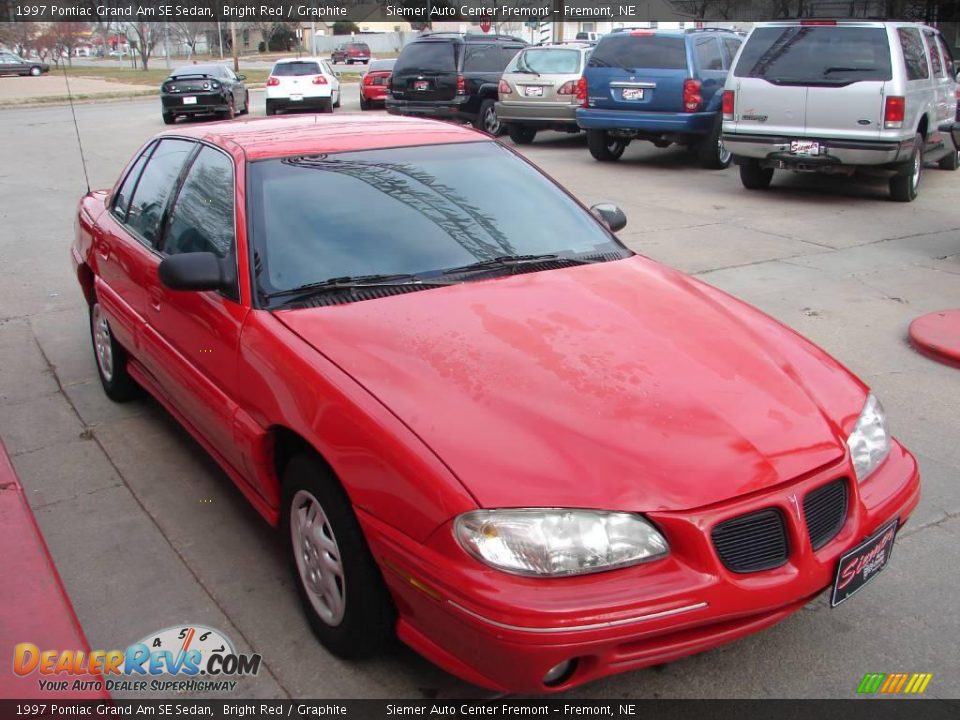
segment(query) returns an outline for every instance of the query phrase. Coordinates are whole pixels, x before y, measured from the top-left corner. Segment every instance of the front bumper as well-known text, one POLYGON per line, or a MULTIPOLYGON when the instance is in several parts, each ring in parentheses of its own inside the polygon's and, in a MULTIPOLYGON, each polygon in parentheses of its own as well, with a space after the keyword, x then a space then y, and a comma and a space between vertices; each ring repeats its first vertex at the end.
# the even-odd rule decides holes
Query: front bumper
POLYGON ((161 94, 161 100, 163 112, 179 115, 187 115, 204 114, 227 111, 229 107, 227 98, 221 92, 187 92, 174 94, 161 94), (184 104, 184 98, 192 97, 196 99, 196 103, 184 104))
POLYGON ((439 101, 420 102, 394 99, 388 94, 385 100, 385 108, 389 114, 423 117, 471 122, 474 116, 466 112, 464 106, 465 100, 439 101))
POLYGON ((910 160, 914 151, 914 142, 912 138, 904 141, 847 140, 823 138, 805 138, 723 132, 724 147, 736 157, 759 159, 775 164, 817 166, 845 165, 852 166, 880 166, 897 164, 910 160), (816 156, 803 156, 790 153, 791 140, 806 139, 820 142, 821 154, 816 156))
POLYGON ((712 129, 717 117, 717 112, 681 113, 632 111, 628 110, 610 110, 580 107, 576 111, 576 119, 579 127, 585 129, 621 130, 634 131, 647 134, 708 134, 712 129))
POLYGON ((449 523, 443 526, 422 546, 363 513, 360 520, 400 610, 398 633, 405 642, 439 666, 472 683, 502 692, 550 692, 566 689, 608 675, 667 662, 729 642, 781 621, 831 586, 839 557, 894 517, 904 523, 919 501, 919 475, 915 459, 895 441, 889 457, 864 483, 848 482, 848 515, 838 534, 819 550, 812 550, 802 516, 802 500, 809 491, 852 473, 846 460, 752 496, 698 510, 646 514, 670 540, 672 552, 669 558, 624 569, 580 577, 545 579, 515 576, 495 571, 468 557, 455 541, 449 523), (772 570, 737 575, 720 563, 709 536, 712 526, 736 516, 771 507, 780 509, 786 519, 790 556, 787 563, 772 570), (549 668, 576 657, 576 671, 560 685, 547 687, 542 681, 549 668))
POLYGON ((497 102, 495 106, 497 117, 503 122, 512 122, 550 125, 567 124, 576 126, 577 122, 576 110, 578 106, 573 104, 550 103, 546 102, 537 103, 507 102, 497 102))

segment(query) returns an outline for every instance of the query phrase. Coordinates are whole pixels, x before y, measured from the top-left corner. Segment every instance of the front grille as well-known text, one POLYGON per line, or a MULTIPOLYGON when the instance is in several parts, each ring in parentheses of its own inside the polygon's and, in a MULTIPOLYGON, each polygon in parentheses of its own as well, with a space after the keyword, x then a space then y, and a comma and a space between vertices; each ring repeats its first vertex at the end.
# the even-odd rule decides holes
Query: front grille
POLYGON ((847 479, 841 479, 822 486, 806 495, 803 502, 804 515, 811 543, 814 550, 821 548, 838 534, 845 521, 847 513, 847 479))
POLYGON ((788 556, 788 546, 783 517, 779 510, 770 508, 729 520, 717 525, 711 533, 714 545, 724 565, 733 572, 746 573, 776 568, 786 563, 788 556))

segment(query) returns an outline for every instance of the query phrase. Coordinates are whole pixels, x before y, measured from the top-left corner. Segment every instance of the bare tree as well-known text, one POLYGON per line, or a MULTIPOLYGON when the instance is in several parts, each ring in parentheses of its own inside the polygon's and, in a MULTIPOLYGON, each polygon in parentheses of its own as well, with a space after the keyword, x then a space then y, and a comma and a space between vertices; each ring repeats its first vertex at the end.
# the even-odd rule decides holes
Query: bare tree
POLYGON ((72 59, 75 50, 80 41, 89 32, 89 24, 85 22, 79 22, 70 21, 66 22, 55 22, 50 24, 49 31, 56 40, 57 53, 65 53, 68 64, 72 65, 72 59))
POLYGON ((136 48, 131 48, 132 52, 140 57, 141 69, 145 71, 148 69, 148 63, 155 45, 160 38, 162 33, 158 28, 158 23, 144 22, 132 22, 126 24, 135 37, 134 42, 136 48))
POLYGON ((35 22, 17 22, 0 24, 0 42, 10 47, 18 54, 25 57, 36 47, 38 38, 41 34, 41 25, 35 22))
POLYGON ((189 47, 189 53, 190 57, 196 54, 196 47, 200 39, 209 36, 210 27, 211 23, 189 22, 172 22, 170 24, 176 39, 189 47))

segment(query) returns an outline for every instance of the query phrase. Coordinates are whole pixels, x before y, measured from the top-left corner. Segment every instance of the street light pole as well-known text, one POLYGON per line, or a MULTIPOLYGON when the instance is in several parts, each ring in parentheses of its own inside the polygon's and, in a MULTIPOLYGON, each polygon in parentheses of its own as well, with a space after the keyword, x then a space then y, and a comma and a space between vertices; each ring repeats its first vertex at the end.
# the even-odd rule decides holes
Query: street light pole
POLYGON ((220 58, 222 61, 224 57, 223 48, 223 37, 222 33, 221 22, 219 21, 217 22, 218 32, 219 50, 220 54, 220 58))
POLYGON ((239 74, 239 61, 237 40, 236 31, 236 25, 235 21, 231 21, 230 24, 233 58, 234 72, 239 74))

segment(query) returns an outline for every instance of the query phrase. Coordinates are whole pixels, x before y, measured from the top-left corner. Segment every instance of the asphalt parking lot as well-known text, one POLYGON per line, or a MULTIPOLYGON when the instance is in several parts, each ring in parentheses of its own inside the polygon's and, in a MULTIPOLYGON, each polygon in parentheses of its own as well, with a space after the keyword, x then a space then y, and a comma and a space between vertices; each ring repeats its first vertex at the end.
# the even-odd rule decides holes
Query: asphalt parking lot
MULTIPOLYGON (((912 351, 904 339, 909 321, 922 313, 960 305, 960 174, 928 168, 916 203, 891 203, 885 183, 778 174, 769 193, 743 191, 735 170, 705 171, 686 151, 633 143, 618 164, 602 164, 591 159, 582 138, 546 133, 522 152, 589 204, 608 199, 622 206, 630 221, 620 238, 638 252, 693 274, 760 307, 822 346, 864 378, 886 405, 892 430, 919 458, 924 484, 921 505, 899 537, 890 565, 872 586, 833 611, 822 598, 777 627, 724 647, 662 667, 613 677, 572 691, 580 698, 851 697, 865 672, 932 672, 928 697, 960 697, 957 596, 960 589, 960 442, 960 370, 936 364, 912 351)), ((315 642, 300 611, 277 537, 192 439, 152 400, 115 406, 101 393, 90 348, 86 310, 68 260, 76 204, 85 187, 69 106, 0 110, 0 435, 6 445, 93 649, 123 647, 160 628, 190 622, 219 627, 242 649, 262 653, 265 669, 237 692, 249 697, 337 698, 364 697, 421 698, 485 697, 483 691, 452 678, 404 648, 376 661, 353 665, 334 659, 315 642)), ((77 105, 76 110, 92 187, 110 186, 137 146, 163 128, 157 99, 77 105)), ((345 86, 342 114, 358 110, 357 85, 345 86)), ((253 114, 263 115, 263 92, 254 92, 253 114)))

